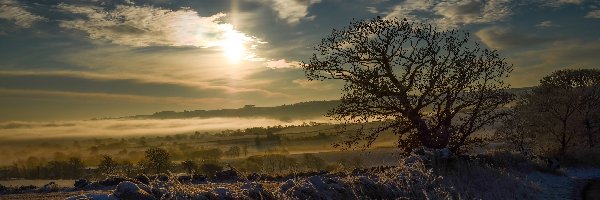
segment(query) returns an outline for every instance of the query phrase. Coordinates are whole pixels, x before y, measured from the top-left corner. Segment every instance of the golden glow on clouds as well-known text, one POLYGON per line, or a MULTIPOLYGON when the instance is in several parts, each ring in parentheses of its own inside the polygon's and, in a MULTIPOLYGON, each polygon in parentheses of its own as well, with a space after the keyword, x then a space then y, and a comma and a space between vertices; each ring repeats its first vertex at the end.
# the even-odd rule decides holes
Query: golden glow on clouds
MULTIPOLYGON (((183 8, 179 10, 172 10, 147 6, 120 5, 111 10, 92 6, 61 4, 56 7, 63 12, 82 15, 86 17, 69 20, 60 20, 59 27, 77 30, 87 33, 88 37, 92 39, 108 41, 116 44, 136 47, 157 46, 188 46, 204 48, 214 47, 223 49, 225 56, 232 62, 238 62, 242 60, 255 60, 255 54, 250 52, 256 45, 265 43, 254 37, 235 29, 234 25, 221 21, 227 14, 219 13, 207 17, 201 16, 194 10, 183 8)), ((236 18, 234 13, 231 18, 236 18)))

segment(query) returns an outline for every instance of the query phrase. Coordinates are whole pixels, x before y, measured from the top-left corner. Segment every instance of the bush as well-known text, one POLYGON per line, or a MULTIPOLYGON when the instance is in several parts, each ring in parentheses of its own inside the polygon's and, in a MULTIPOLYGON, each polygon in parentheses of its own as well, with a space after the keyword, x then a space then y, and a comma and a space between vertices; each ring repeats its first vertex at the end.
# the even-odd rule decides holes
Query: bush
POLYGON ((151 148, 145 151, 145 158, 142 164, 142 166, 143 164, 145 169, 153 171, 155 173, 163 173, 170 169, 172 165, 170 158, 170 154, 164 149, 160 148, 151 148))
POLYGON ((223 170, 223 167, 220 165, 213 163, 205 163, 201 165, 200 164, 199 171, 200 173, 204 174, 209 177, 214 177, 216 173, 223 170))

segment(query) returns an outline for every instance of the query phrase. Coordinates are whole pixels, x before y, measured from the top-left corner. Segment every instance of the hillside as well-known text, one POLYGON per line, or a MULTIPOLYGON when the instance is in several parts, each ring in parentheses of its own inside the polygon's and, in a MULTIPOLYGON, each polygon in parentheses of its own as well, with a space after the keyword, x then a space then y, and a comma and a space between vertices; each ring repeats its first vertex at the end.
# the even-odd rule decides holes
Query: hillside
MULTIPOLYGON (((253 105, 247 105, 241 108, 233 109, 203 110, 183 111, 184 112, 170 111, 162 111, 149 115, 140 115, 121 117, 123 119, 171 119, 194 118, 230 117, 242 117, 246 118, 255 117, 260 117, 276 119, 284 121, 297 120, 305 120, 319 118, 324 116, 329 110, 341 104, 339 100, 331 100, 329 101, 316 101, 302 102, 288 105, 284 105, 272 107, 260 107, 253 105)), ((512 88, 508 91, 518 96, 531 90, 531 88, 512 88)))
POLYGON ((148 115, 139 115, 124 117, 122 118, 131 119, 168 119, 191 118, 231 117, 261 117, 277 119, 283 121, 308 119, 312 119, 322 117, 332 108, 340 104, 338 100, 333 100, 331 101, 316 101, 304 102, 288 105, 284 105, 272 107, 259 107, 252 105, 247 105, 241 108, 235 109, 203 110, 198 110, 178 112, 174 111, 163 111, 148 115))

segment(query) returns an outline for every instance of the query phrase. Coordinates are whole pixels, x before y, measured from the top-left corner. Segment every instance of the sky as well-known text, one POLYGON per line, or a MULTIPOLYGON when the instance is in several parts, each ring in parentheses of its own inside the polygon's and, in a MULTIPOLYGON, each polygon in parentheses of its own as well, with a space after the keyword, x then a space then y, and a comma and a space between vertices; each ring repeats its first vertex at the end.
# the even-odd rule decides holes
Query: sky
POLYGON ((331 100, 340 98, 341 81, 308 81, 299 65, 315 52, 313 48, 334 29, 346 27, 351 21, 377 17, 392 18, 405 18, 411 21, 431 24, 439 30, 459 29, 471 32, 471 38, 487 48, 497 49, 515 68, 508 80, 512 87, 527 87, 536 85, 539 79, 555 70, 570 68, 600 68, 600 2, 581 0, 526 0, 522 1, 500 0, 409 0, 403 1, 381 0, 147 0, 84 1, 78 0, 55 1, 51 0, 38 1, 0 0, 0 121, 70 120, 147 114, 164 110, 178 111, 204 109, 237 108, 247 104, 270 106, 315 100, 331 100))

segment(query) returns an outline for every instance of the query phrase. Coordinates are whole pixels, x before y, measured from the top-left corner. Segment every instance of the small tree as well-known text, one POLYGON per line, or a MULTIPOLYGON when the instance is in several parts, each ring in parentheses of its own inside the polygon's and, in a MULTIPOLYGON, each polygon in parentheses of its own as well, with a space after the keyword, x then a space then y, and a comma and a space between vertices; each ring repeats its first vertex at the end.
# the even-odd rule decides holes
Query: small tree
POLYGON ((194 161, 192 160, 187 160, 181 163, 181 167, 189 174, 193 174, 196 170, 198 168, 198 164, 194 161))
POLYGON ((469 42, 469 34, 455 31, 439 31, 430 26, 412 23, 394 18, 385 19, 379 18, 354 22, 348 27, 342 30, 335 30, 314 49, 319 53, 314 54, 308 63, 303 63, 303 67, 309 80, 337 79, 345 82, 340 105, 329 112, 329 116, 351 123, 363 123, 375 120, 381 121, 381 126, 372 130, 360 129, 342 144, 346 147, 356 146, 364 141, 364 147, 368 147, 384 131, 391 130, 398 135, 398 146, 407 150, 420 146, 438 149, 448 147, 454 152, 458 152, 463 146, 472 142, 471 134, 506 114, 501 107, 511 101, 512 96, 503 90, 509 86, 502 81, 512 69, 496 51, 483 48, 475 42, 469 42))
POLYGON ((156 173, 162 173, 167 171, 171 166, 170 154, 164 149, 156 147, 155 148, 151 148, 145 151, 146 156, 145 157, 145 163, 147 166, 146 168, 151 170, 155 172, 156 173))
POLYGON ((113 175, 116 173, 117 173, 118 168, 118 164, 111 156, 107 155, 102 155, 102 159, 98 167, 99 172, 103 174, 109 175, 113 175))
POLYGON ((230 157, 239 157, 240 155, 240 151, 241 151, 240 147, 236 146, 233 146, 231 147, 226 151, 225 152, 226 155, 230 157))
POLYGON ((71 157, 68 162, 69 178, 79 178, 84 174, 85 166, 83 162, 80 158, 76 157, 71 157))

